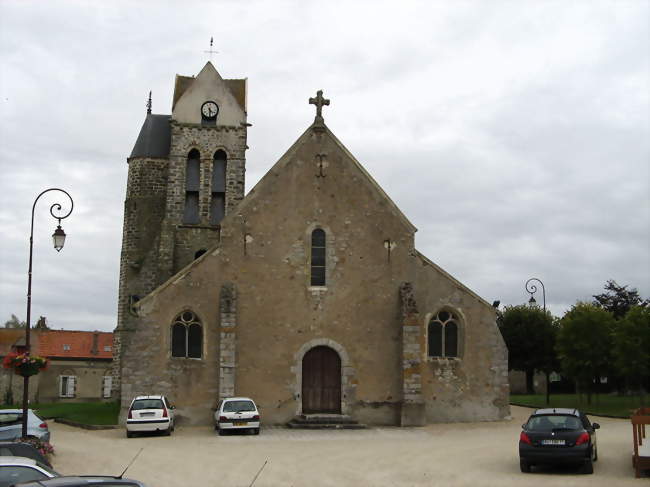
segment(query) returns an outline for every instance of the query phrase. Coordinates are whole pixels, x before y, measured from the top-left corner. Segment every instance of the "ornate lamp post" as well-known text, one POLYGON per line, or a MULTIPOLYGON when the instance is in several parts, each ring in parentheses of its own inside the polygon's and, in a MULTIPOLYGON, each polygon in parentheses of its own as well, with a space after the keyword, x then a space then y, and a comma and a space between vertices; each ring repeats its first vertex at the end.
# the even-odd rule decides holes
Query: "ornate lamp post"
POLYGON ((543 283, 540 279, 536 278, 532 278, 525 282, 525 289, 531 296, 529 300, 529 306, 536 306, 537 303, 533 295, 537 292, 537 286, 530 282, 534 281, 538 282, 542 286, 543 300, 543 310, 546 311, 545 300, 545 288, 543 283))
MULTIPOLYGON (((62 208, 61 204, 55 202, 50 208, 50 213, 52 217, 58 220, 58 224, 52 236, 54 248, 59 252, 63 248, 66 236, 61 226, 61 220, 67 218, 71 213, 73 209, 74 203, 70 195, 64 190, 57 188, 49 188, 39 194, 33 204, 31 216, 31 223, 28 278, 27 303, 27 310, 25 336, 25 355, 29 357, 30 351, 30 329, 31 307, 32 266, 33 258, 34 213, 36 204, 42 195, 51 191, 57 191, 65 194, 70 199, 70 208, 67 213, 60 215, 54 214, 61 212, 62 208)), ((29 375, 25 375, 24 380, 22 410, 23 408, 22 427, 22 437, 27 437, 28 399, 29 375)))

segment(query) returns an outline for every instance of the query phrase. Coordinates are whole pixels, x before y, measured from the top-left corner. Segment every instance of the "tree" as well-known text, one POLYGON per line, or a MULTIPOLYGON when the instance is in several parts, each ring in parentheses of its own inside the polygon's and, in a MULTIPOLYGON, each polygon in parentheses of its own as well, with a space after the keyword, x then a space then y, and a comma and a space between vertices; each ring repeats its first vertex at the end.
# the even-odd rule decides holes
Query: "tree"
POLYGON ((586 390, 588 394, 588 403, 591 404, 591 388, 594 378, 598 377, 609 369, 612 343, 611 336, 615 321, 612 313, 593 304, 578 302, 564 316, 561 320, 561 325, 558 333, 557 348, 558 355, 564 372, 575 380, 580 391, 586 390))
POLYGON ((533 379, 536 370, 547 373, 547 378, 556 365, 555 342, 556 335, 553 317, 548 311, 544 311, 539 308, 526 305, 519 305, 505 308, 498 316, 497 322, 509 352, 509 370, 523 370, 526 374, 526 389, 528 394, 534 394, 533 379))
POLYGON ((649 307, 650 303, 649 299, 644 300, 640 297, 636 288, 628 289, 628 285, 622 286, 618 285, 615 280, 608 280, 604 288, 607 292, 594 296, 593 304, 606 310, 612 313, 615 319, 622 319, 633 306, 649 307))
POLYGON ((635 306, 631 308, 622 320, 618 323, 613 336, 613 354, 615 364, 618 370, 627 380, 628 384, 639 387, 641 404, 643 407, 644 399, 643 380, 650 375, 650 307, 635 306))
POLYGON ((4 327, 5 328, 25 328, 26 326, 26 322, 24 321, 20 321, 18 317, 12 313, 11 318, 11 319, 5 322, 4 327))

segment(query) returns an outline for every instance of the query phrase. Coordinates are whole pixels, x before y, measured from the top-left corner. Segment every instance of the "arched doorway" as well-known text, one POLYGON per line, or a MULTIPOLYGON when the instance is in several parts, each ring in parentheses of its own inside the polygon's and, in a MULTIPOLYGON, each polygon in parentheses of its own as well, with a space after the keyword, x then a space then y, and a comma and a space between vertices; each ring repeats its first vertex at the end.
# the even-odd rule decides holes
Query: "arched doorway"
POLYGON ((306 414, 326 413, 341 414, 341 360, 337 352, 328 346, 316 346, 308 351, 304 356, 302 362, 302 412, 306 414))

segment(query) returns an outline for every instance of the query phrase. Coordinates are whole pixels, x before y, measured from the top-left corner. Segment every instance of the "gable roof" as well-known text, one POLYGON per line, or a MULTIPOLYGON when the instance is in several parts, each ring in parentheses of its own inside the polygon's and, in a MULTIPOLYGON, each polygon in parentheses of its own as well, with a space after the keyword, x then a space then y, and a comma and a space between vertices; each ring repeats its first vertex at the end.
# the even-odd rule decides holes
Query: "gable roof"
POLYGON ((405 226, 409 231, 415 233, 417 229, 404 214, 394 202, 354 156, 329 129, 322 121, 315 121, 296 141, 272 167, 258 182, 245 197, 239 205, 236 212, 239 213, 247 207, 254 198, 255 193, 265 182, 269 178, 275 173, 281 170, 292 160, 292 156, 298 149, 301 146, 307 142, 312 131, 317 131, 330 138, 366 179, 370 186, 379 194, 380 198, 386 201, 390 210, 405 226))
MULTIPOLYGON (((246 91, 247 85, 247 78, 242 79, 223 79, 224 83, 232 94, 235 99, 242 110, 246 113, 247 109, 246 91)), ((176 74, 172 106, 172 111, 173 111, 177 102, 197 78, 193 76, 185 76, 176 74)), ((209 64, 212 68, 216 70, 210 61, 208 61, 202 70, 209 64)))
POLYGON ((49 330, 39 332, 39 346, 38 354, 50 358, 76 358, 99 359, 112 359, 113 333, 109 332, 58 330, 49 330), (107 352, 104 347, 111 347, 107 352), (64 349, 64 345, 67 345, 69 349, 64 349))

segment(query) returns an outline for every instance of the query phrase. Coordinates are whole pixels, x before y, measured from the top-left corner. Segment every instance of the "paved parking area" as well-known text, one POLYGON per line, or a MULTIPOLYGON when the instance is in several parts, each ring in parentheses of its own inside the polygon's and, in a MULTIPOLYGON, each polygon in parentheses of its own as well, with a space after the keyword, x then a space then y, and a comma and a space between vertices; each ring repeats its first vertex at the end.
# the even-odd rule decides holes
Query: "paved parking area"
POLYGON ((144 481, 150 487, 226 486, 231 487, 249 487, 260 467, 268 462, 255 482, 254 487, 291 486, 540 486, 546 487, 647 485, 648 479, 635 480, 631 463, 632 431, 630 421, 604 418, 594 419, 602 425, 599 431, 599 461, 594 464, 595 475, 582 475, 573 470, 549 470, 527 474, 519 473, 517 445, 520 428, 531 410, 512 407, 513 419, 501 422, 444 424, 408 429, 385 427, 362 430, 328 431, 289 430, 282 428, 266 428, 258 435, 219 436, 209 427, 179 427, 171 437, 152 436, 127 439, 123 430, 86 431, 51 422, 52 440, 57 452, 52 463, 63 474, 119 474, 140 449, 145 448, 126 475, 144 481))

